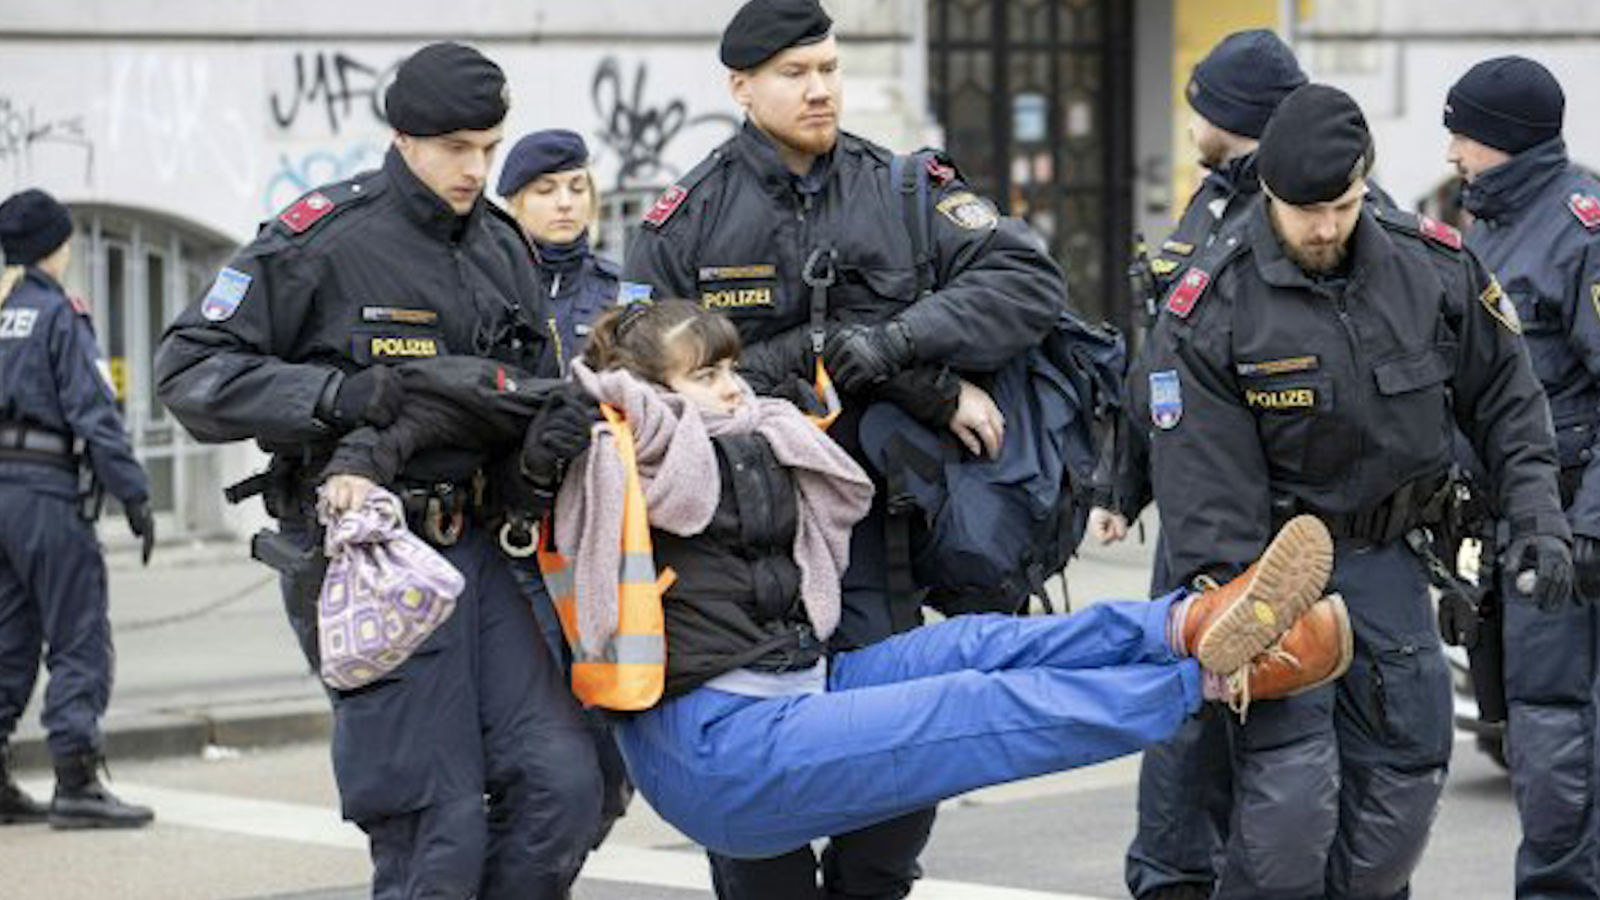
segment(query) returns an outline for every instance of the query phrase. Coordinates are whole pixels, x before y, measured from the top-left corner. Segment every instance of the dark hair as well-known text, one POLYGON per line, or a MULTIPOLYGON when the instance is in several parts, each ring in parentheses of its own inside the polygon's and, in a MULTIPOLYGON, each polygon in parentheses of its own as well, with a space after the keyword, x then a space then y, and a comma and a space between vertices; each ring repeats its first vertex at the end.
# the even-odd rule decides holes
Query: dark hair
POLYGON ((622 369, 658 384, 664 384, 673 370, 689 371, 727 359, 738 359, 741 345, 737 329, 725 315, 705 309, 690 300, 666 299, 655 302, 636 302, 606 311, 595 322, 582 358, 594 370, 622 369))

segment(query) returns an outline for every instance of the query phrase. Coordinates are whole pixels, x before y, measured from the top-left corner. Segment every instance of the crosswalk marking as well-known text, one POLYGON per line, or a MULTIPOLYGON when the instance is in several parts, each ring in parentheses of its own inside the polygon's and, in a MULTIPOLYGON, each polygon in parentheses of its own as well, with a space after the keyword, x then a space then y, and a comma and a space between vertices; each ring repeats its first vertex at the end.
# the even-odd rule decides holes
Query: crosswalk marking
MULTIPOLYGON (((315 806, 118 782, 115 790, 130 802, 149 805, 157 811, 157 826, 179 826, 255 838, 293 842, 366 853, 366 838, 357 828, 342 820, 335 810, 315 806)), ((666 888, 711 891, 708 865, 701 853, 663 850, 609 843, 588 857, 582 878, 666 888)), ((947 880, 925 879, 919 881, 912 896, 918 900, 1105 900, 1081 895, 1038 891, 947 880)), ((49 796, 51 782, 34 780, 23 785, 36 795, 49 796)))

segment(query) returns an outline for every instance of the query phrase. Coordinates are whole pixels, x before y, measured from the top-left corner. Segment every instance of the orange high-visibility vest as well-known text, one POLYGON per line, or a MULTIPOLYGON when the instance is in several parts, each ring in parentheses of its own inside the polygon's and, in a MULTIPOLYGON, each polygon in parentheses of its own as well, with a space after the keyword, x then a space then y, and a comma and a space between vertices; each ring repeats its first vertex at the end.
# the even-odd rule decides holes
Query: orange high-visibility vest
POLYGON ((602 648, 584 647, 576 628, 575 587, 571 563, 553 549, 547 526, 542 531, 538 561, 573 654, 572 691, 584 705, 622 711, 639 711, 653 706, 662 696, 665 676, 666 648, 661 596, 676 579, 671 568, 656 573, 644 496, 638 473, 632 431, 619 411, 604 403, 600 409, 611 426, 615 447, 626 471, 621 543, 617 630, 602 648))

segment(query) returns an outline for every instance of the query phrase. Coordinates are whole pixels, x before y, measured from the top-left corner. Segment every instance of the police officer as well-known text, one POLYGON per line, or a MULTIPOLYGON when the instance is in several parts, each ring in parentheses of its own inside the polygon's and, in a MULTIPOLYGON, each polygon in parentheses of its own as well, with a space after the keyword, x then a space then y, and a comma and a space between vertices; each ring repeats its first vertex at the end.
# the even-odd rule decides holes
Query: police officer
POLYGON ((1574 543, 1577 605, 1555 604, 1541 611, 1512 584, 1503 586, 1509 760, 1524 833, 1515 868, 1518 898, 1600 898, 1600 817, 1592 800, 1597 786, 1595 716, 1600 660, 1600 612, 1591 605, 1600 599, 1600 468, 1593 448, 1600 431, 1600 182, 1569 162, 1562 135, 1564 91, 1547 69, 1531 59, 1510 56, 1487 60, 1472 67, 1449 91, 1442 119, 1451 136, 1447 157, 1465 180, 1462 204, 1476 219, 1466 242, 1496 274, 1522 328, 1533 369, 1549 397, 1561 467, 1560 486, 1574 543))
MULTIPOLYGON (((391 423, 403 398, 391 364, 448 353, 482 356, 552 377, 543 325, 548 311, 517 224, 482 196, 510 99, 501 69, 472 48, 436 42, 401 63, 384 100, 395 137, 381 168, 314 190, 273 220, 220 273, 209 291, 171 325, 156 359, 161 398, 197 438, 211 443, 253 438, 275 456, 265 499, 294 550, 318 546, 314 507, 321 469, 338 439, 353 428, 391 423)), ((537 627, 486 521, 495 498, 479 499, 495 461, 462 449, 442 448, 416 454, 390 489, 402 498, 413 530, 433 543, 467 580, 454 614, 392 675, 356 692, 334 692, 334 765, 344 815, 369 835, 376 897, 565 897, 598 826, 601 790, 593 743, 555 659, 542 642, 528 639, 537 627)), ((284 595, 292 626, 315 663, 315 601, 323 565, 285 566, 284 595)), ((548 416, 528 446, 544 454, 557 430, 565 447, 587 433, 588 412, 565 424, 548 416)), ((351 475, 331 477, 323 490, 334 509, 354 506, 367 486, 351 475)))
MULTIPOLYGON (((974 382, 1044 336, 1056 321, 1065 293, 1062 277, 1041 246, 1020 224, 1000 218, 991 202, 972 193, 942 153, 912 157, 927 175, 933 291, 921 296, 899 166, 890 151, 838 129, 842 91, 838 48, 829 17, 814 0, 751 0, 738 11, 723 34, 721 52, 734 98, 747 115, 740 132, 664 193, 647 214, 627 253, 621 296, 689 297, 729 314, 749 348, 742 363, 760 391, 793 396, 814 352, 821 352, 843 396, 844 413, 829 432, 858 454, 855 429, 861 409, 877 398, 902 400, 912 414, 988 453, 998 449, 1004 426, 993 403, 974 382)), ((916 861, 932 826, 932 809, 832 840, 821 860, 823 891, 834 896, 903 897, 920 871, 916 861)), ((836 650, 868 645, 921 621, 917 605, 890 602, 883 505, 881 501, 853 533, 836 650)), ((712 855, 714 883, 721 898, 817 898, 817 860, 808 846, 770 860, 736 860, 712 855)))
POLYGON ((1451 691, 1421 565, 1404 536, 1436 516, 1456 425, 1472 440, 1511 524, 1514 568, 1534 572, 1536 597, 1564 603, 1571 586, 1570 536, 1557 497, 1555 450, 1544 396, 1530 370, 1511 303, 1452 229, 1363 201, 1374 150, 1361 109, 1338 89, 1311 83, 1283 100, 1264 131, 1257 157, 1265 195, 1239 231, 1211 245, 1168 294, 1155 333, 1149 374, 1153 477, 1174 576, 1227 576, 1245 565, 1284 516, 1307 512, 1321 517, 1337 540, 1332 588, 1344 594, 1355 628, 1355 660, 1346 676, 1325 688, 1255 708, 1234 735, 1235 811, 1215 896, 1225 898, 1404 898, 1434 817, 1452 741, 1451 691))
POLYGON ((103 761, 99 720, 107 708, 114 676, 105 565, 88 510, 98 506, 98 489, 87 499, 80 495, 79 467, 83 466, 122 503, 130 529, 142 539, 142 561, 147 564, 156 538, 146 477, 126 438, 108 370, 99 354, 86 305, 65 295, 61 283, 69 264, 72 223, 68 209, 41 190, 25 190, 0 203, 0 248, 7 264, 0 276, 0 510, 0 670, 0 825, 44 821, 61 829, 146 826, 153 818, 151 809, 122 802, 98 780, 103 761), (7 743, 33 692, 42 655, 49 674, 42 718, 57 780, 49 808, 33 801, 11 779, 7 743))
MULTIPOLYGON (((592 252, 589 235, 598 215, 599 199, 589 161, 589 151, 581 136, 569 130, 551 129, 525 134, 507 154, 496 189, 531 242, 537 281, 550 298, 551 308, 547 324, 553 351, 562 374, 570 373, 571 361, 582 355, 594 321, 604 309, 616 303, 620 270, 616 264, 592 252)), ((585 714, 592 728, 605 784, 601 839, 628 806, 634 791, 602 710, 591 710, 585 714)), ((519 583, 531 587, 536 613, 551 650, 569 665, 570 656, 558 617, 543 588, 539 568, 531 555, 513 559, 513 572, 519 583)))
POLYGON ((586 144, 579 134, 558 128, 530 133, 517 142, 507 156, 496 189, 530 239, 539 279, 552 301, 549 324, 564 374, 584 350, 592 323, 599 313, 616 302, 620 270, 614 263, 594 253, 590 244, 591 229, 598 215, 598 198, 586 144))
MULTIPOLYGON (((1257 29, 1229 34, 1194 67, 1185 94, 1191 109, 1189 134, 1206 174, 1174 229, 1149 264, 1160 296, 1177 280, 1195 254, 1209 246, 1218 234, 1242 220, 1260 189, 1255 150, 1270 115, 1282 98, 1308 81, 1292 52, 1272 31, 1257 29)), ((1130 893, 1143 900, 1178 900, 1209 897, 1215 877, 1212 860, 1227 831, 1231 771, 1227 763, 1226 717, 1209 709, 1188 721, 1172 740, 1145 750, 1141 760, 1138 828, 1127 853, 1126 876, 1130 893)), ((1091 512, 1092 528, 1103 544, 1126 537, 1128 525, 1150 501, 1148 415, 1143 383, 1148 368, 1142 354, 1132 367, 1126 449, 1118 454, 1114 509, 1097 508, 1091 512)), ((1158 539, 1150 595, 1159 596, 1175 588, 1166 565, 1164 543, 1158 539)))

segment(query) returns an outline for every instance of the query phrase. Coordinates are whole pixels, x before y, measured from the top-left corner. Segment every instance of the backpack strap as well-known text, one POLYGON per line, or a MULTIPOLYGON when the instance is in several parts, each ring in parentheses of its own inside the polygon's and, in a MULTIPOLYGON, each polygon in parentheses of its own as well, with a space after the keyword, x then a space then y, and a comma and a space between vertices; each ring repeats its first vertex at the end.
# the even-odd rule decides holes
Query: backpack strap
POLYGON ((897 154, 892 157, 890 165, 891 180, 902 199, 902 218, 911 241, 913 260, 917 281, 917 294, 919 298, 937 288, 937 271, 932 244, 929 205, 931 191, 929 166, 937 161, 929 151, 922 151, 907 155, 897 154))

